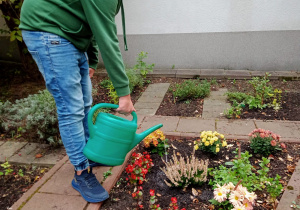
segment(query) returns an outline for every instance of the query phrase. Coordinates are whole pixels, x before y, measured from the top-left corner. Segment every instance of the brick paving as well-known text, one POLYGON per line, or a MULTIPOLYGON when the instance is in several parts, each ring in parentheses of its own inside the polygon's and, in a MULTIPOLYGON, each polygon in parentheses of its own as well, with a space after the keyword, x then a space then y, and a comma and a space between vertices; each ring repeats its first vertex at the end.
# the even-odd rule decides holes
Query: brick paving
MULTIPOLYGON (((272 121, 250 120, 228 120, 216 115, 207 117, 199 118, 178 117, 170 116, 156 116, 155 113, 163 97, 164 93, 168 90, 169 84, 162 83, 156 86, 155 84, 149 86, 135 105, 137 111, 139 128, 137 134, 159 123, 164 123, 162 129, 167 136, 174 137, 199 137, 200 132, 204 130, 215 130, 226 135, 227 139, 239 139, 244 140, 248 139, 248 134, 255 128, 261 128, 268 129, 280 134, 283 141, 300 142, 300 122, 286 121, 272 121)), ((101 208, 101 203, 93 204, 85 202, 78 192, 73 189, 70 184, 73 177, 73 168, 66 155, 62 160, 54 159, 56 163, 53 168, 14 204, 10 209, 26 209, 35 209, 88 210, 95 210, 101 208)), ((15 142, 6 142, 0 141, 0 161, 4 162, 5 156, 17 162, 20 153, 22 158, 31 164, 36 163, 29 156, 27 161, 24 154, 31 154, 35 149, 35 145, 31 144, 15 142)), ((288 209, 292 201, 299 195, 300 183, 300 167, 299 163, 288 185, 292 186, 291 190, 286 190, 277 209, 288 209)), ((222 70, 198 70, 194 71, 178 70, 166 71, 162 72, 169 77, 174 77, 191 78, 195 76, 195 73, 201 76, 217 76, 226 78, 229 74, 233 80, 234 74, 229 72, 222 70)), ((117 181, 126 164, 112 168, 113 174, 103 182, 103 186, 106 190, 110 191, 117 181)), ((99 181, 103 180, 103 172, 109 170, 109 167, 97 167, 94 171, 99 181)), ((284 74, 275 74, 276 77, 288 76, 294 79, 298 79, 300 75, 298 72, 284 72, 284 74)), ((252 75, 260 72, 242 71, 238 71, 244 78, 246 74, 252 75)), ((153 76, 159 75, 155 70, 153 76)), ((125 163, 131 154, 128 153, 125 163)), ((131 119, 131 116, 127 116, 126 119, 131 119)), ((222 101, 225 100, 219 95, 222 101)), ((206 106, 203 111, 207 111, 206 106)))

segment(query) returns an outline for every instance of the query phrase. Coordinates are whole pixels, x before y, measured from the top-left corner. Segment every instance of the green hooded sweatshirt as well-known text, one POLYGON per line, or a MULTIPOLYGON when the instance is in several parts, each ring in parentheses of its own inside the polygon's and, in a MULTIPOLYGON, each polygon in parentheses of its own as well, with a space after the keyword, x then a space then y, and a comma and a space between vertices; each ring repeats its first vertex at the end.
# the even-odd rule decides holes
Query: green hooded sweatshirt
POLYGON ((128 79, 126 75, 117 35, 117 31, 115 21, 115 17, 122 5, 122 0, 25 0, 21 10, 21 23, 19 27, 22 30, 43 31, 53 33, 65 38, 71 42, 81 51, 88 53, 90 67, 95 69, 98 62, 98 47, 99 47, 103 61, 109 76, 117 92, 118 96, 124 96, 130 94, 128 79))

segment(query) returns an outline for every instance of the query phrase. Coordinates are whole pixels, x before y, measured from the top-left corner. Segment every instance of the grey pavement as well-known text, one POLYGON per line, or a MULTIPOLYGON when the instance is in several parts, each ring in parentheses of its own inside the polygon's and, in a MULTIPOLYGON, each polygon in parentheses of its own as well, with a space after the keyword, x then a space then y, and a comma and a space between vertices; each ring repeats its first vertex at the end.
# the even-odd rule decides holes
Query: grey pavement
MULTIPOLYGON (((217 131, 224 134, 227 139, 240 140, 248 140, 248 135, 253 129, 258 128, 268 129, 281 135, 281 140, 288 142, 300 142, 300 122, 296 121, 273 121, 251 120, 229 120, 220 116, 190 117, 164 116, 159 116, 155 115, 161 101, 166 91, 168 90, 169 84, 159 83, 161 84, 151 84, 143 94, 135 105, 137 111, 139 128, 137 134, 159 123, 163 123, 162 130, 168 138, 199 138, 200 133, 205 130, 217 131)), ((53 158, 56 162, 53 168, 14 204, 11 209, 13 210, 18 209, 43 209, 80 210, 86 209, 89 210, 100 209, 102 203, 96 204, 90 204, 84 201, 82 197, 70 185, 74 173, 73 168, 66 155, 62 160, 58 161, 60 152, 65 154, 61 151, 56 154, 52 153, 53 158)), ((0 162, 6 157, 10 160, 17 162, 21 159, 32 164, 40 161, 33 157, 38 152, 37 145, 31 143, 7 142, 0 141, 0 162), (33 155, 26 158, 26 155, 33 155)), ((300 184, 299 164, 289 184, 293 186, 294 191, 286 191, 282 198, 278 209, 288 209, 292 198, 299 194, 300 184), (291 200, 284 200, 287 196, 291 200)), ((104 181, 103 185, 109 192, 115 184, 124 169, 125 163, 121 166, 113 167, 113 175, 104 181)), ((226 101, 223 95, 226 90, 220 90, 220 92, 212 92, 210 100, 219 103, 224 108, 226 101)), ((97 167, 94 172, 100 182, 103 178, 103 172, 107 171, 110 167, 97 167)), ((209 69, 204 71, 198 71, 203 74, 211 74, 209 69)), ((223 75, 227 71, 217 70, 223 75)), ((204 107, 204 112, 212 106, 204 107)), ((127 116, 126 119, 131 119, 131 116, 127 116)), ((51 153, 49 155, 46 159, 50 159, 51 153)), ((190 71, 190 77, 194 72, 190 71)), ((126 158, 130 157, 130 152, 126 158)))

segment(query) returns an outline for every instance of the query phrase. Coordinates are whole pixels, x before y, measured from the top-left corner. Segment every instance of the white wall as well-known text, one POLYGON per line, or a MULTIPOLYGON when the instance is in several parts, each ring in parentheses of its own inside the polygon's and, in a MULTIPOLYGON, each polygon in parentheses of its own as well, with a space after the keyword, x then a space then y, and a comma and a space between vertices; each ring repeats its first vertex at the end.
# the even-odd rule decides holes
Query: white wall
MULTIPOLYGON (((300 0, 124 0, 124 5, 126 17, 126 26, 127 34, 162 34, 195 33, 222 32, 266 31, 300 30, 300 0)), ((122 35, 122 28, 120 12, 117 17, 118 33, 122 35)))

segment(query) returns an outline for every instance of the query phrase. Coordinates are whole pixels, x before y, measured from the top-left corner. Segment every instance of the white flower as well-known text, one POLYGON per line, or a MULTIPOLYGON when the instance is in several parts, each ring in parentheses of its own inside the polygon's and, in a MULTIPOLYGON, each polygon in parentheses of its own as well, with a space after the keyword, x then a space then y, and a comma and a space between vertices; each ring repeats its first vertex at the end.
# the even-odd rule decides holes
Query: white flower
POLYGON ((237 191, 232 191, 229 197, 230 202, 235 206, 238 205, 240 205, 243 200, 243 196, 237 191))
POLYGON ((218 188, 217 187, 214 191, 214 199, 221 203, 222 202, 226 200, 227 198, 227 197, 226 193, 222 187, 218 188))
POLYGON ((250 201, 253 205, 256 198, 257 200, 257 195, 253 192, 249 193, 249 192, 245 195, 245 199, 246 197, 249 201, 249 203, 250 201))
POLYGON ((235 206, 234 207, 232 210, 246 210, 245 206, 240 204, 235 206))
POLYGON ((229 182, 226 186, 227 189, 232 190, 235 188, 235 187, 232 182, 229 182))
POLYGON ((239 185, 236 190, 243 196, 243 200, 248 192, 249 193, 246 187, 244 187, 241 185, 239 185))

